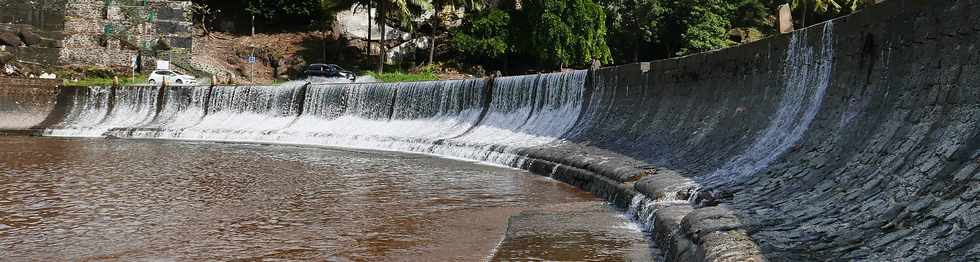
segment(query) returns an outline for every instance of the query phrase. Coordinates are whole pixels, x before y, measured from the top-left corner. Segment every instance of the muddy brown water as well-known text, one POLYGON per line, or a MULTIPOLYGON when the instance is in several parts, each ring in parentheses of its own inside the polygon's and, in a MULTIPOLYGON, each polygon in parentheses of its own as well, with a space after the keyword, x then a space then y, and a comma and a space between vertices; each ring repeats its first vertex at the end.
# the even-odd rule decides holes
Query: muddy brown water
POLYGON ((598 261, 648 260, 652 252, 647 236, 601 200, 566 184, 518 170, 420 155, 383 152, 285 146, 134 140, 0 137, 0 255, 5 261, 42 260, 214 260, 441 261, 516 261, 539 260, 598 261))

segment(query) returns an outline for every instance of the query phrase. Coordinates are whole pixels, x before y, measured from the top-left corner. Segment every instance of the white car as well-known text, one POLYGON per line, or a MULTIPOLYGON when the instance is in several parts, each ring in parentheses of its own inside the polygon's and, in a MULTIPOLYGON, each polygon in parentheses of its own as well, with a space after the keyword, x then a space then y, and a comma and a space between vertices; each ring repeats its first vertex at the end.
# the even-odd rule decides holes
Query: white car
POLYGON ((196 78, 192 76, 179 73, 175 71, 169 70, 157 70, 152 72, 149 76, 148 81, 149 84, 154 85, 166 84, 169 85, 193 85, 197 84, 196 78))

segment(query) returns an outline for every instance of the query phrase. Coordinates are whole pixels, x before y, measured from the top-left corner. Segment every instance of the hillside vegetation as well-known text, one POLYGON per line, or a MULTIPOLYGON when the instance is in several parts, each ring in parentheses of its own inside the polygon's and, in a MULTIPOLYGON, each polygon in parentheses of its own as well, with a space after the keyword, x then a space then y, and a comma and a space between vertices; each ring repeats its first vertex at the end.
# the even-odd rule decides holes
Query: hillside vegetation
MULTIPOLYGON (((597 63, 605 65, 655 60, 717 49, 752 41, 777 33, 776 14, 780 5, 789 3, 794 17, 794 27, 799 28, 857 11, 874 0, 722 0, 398 0, 195 0, 195 21, 204 37, 219 32, 230 38, 250 36, 254 32, 261 34, 304 34, 301 48, 274 46, 264 52, 292 62, 287 67, 313 62, 333 62, 362 73, 383 76, 386 71, 420 72, 423 65, 429 73, 450 72, 454 75, 484 76, 499 71, 502 75, 553 71, 569 68, 585 68, 597 63), (406 32, 407 36, 376 35, 359 38, 339 35, 336 16, 352 8, 369 11, 369 26, 385 25, 406 32), (411 56, 390 62, 386 51, 404 43, 421 39, 436 44, 410 50, 411 56)), ((408 75, 404 79, 427 79, 431 77, 408 75)), ((271 56, 268 60, 282 60, 271 56)))

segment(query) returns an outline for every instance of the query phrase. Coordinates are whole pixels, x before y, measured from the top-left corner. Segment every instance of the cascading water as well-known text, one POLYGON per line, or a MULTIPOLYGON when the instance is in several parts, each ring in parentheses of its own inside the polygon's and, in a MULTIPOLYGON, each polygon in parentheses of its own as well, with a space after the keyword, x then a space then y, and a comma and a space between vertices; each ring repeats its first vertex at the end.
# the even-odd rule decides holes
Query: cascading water
POLYGON ((290 125, 299 113, 299 106, 303 98, 299 96, 305 83, 299 82, 291 82, 278 86, 215 86, 211 91, 211 95, 208 100, 208 108, 200 123, 185 129, 174 138, 182 139, 224 141, 259 142, 268 142, 262 138, 270 133, 284 128, 290 125))
POLYGON ((46 130, 43 134, 51 136, 90 137, 101 137, 112 128, 137 127, 147 124, 155 118, 159 88, 150 86, 136 86, 132 87, 119 88, 99 87, 87 89, 87 97, 76 96, 75 107, 82 108, 76 114, 69 115, 63 126, 46 130))
POLYGON ((457 156, 465 158, 481 160, 504 165, 517 166, 523 165, 522 158, 514 152, 517 148, 537 146, 555 141, 569 131, 575 124, 582 110, 583 94, 587 71, 576 71, 571 73, 551 74, 499 78, 494 80, 492 96, 487 115, 481 120, 480 124, 471 130, 465 135, 451 141, 466 146, 458 147, 437 147, 435 154, 457 156))
POLYGON ((185 88, 168 88, 165 92, 164 98, 165 104, 155 120, 150 124, 145 127, 149 128, 159 128, 182 129, 193 127, 199 123, 205 115, 205 108, 209 93, 211 89, 208 87, 189 87, 185 88))
POLYGON ((703 186, 712 186, 735 182, 762 170, 796 144, 810 126, 819 110, 831 77, 834 51, 834 39, 832 34, 833 22, 828 22, 823 25, 821 44, 818 51, 807 43, 807 33, 793 34, 787 52, 784 73, 785 88, 775 113, 769 125, 746 151, 731 160, 717 170, 706 176, 700 181, 703 186))
POLYGON ((96 86, 83 89, 78 89, 76 94, 72 98, 72 111, 67 114, 61 124, 45 130, 43 134, 47 136, 80 136, 84 129, 97 126, 106 116, 109 110, 109 100, 112 92, 111 87, 94 87, 96 86))
POLYGON ((160 104, 163 108, 158 108, 159 111, 154 119, 148 124, 134 128, 119 128, 110 130, 106 135, 117 137, 146 137, 169 138, 177 138, 183 130, 194 126, 200 123, 205 114, 205 110, 211 89, 210 87, 168 87, 163 90, 163 96, 160 104))
POLYGON ((114 97, 110 88, 92 88, 86 96, 76 96, 76 104, 64 127, 47 130, 46 134, 64 136, 103 136, 168 139, 277 143, 319 145, 416 152, 463 158, 519 167, 523 158, 516 153, 516 149, 554 142, 574 126, 582 107, 586 70, 574 72, 497 78, 490 87, 483 79, 385 84, 379 83, 347 84, 309 84, 305 82, 292 82, 277 86, 168 87, 161 90, 157 87, 118 88, 114 97), (108 99, 113 99, 115 106, 108 106, 108 99))
POLYGON ((379 149, 432 153, 428 149, 438 141, 460 135, 479 121, 483 96, 484 80, 462 80, 455 81, 386 84, 330 85, 311 86, 307 91, 307 100, 303 115, 291 126, 278 132, 276 140, 282 142, 379 149))

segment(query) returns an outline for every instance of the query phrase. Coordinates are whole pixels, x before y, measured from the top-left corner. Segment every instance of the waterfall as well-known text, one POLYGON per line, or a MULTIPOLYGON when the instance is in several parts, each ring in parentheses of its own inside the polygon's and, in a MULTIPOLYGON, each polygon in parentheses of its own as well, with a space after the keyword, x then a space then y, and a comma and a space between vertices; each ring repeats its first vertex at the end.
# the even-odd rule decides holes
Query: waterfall
POLYGON ((136 87, 119 90, 115 93, 120 97, 113 97, 114 90, 110 87, 91 87, 84 89, 79 89, 79 94, 74 95, 71 107, 73 110, 66 115, 64 121, 59 125, 45 130, 43 134, 47 136, 86 137, 98 137, 110 129, 112 124, 123 124, 142 121, 146 112, 143 108, 150 105, 139 105, 145 99, 153 99, 152 103, 155 104, 155 97, 150 98, 149 94, 138 94, 149 91, 142 87, 136 87), (117 103, 118 109, 112 108, 110 102, 117 103), (133 115, 124 115, 131 112, 133 115))
POLYGON ((521 166, 521 158, 513 151, 519 148, 537 146, 556 141, 574 126, 582 110, 586 71, 576 71, 571 73, 549 74, 498 78, 494 82, 491 102, 486 116, 481 120, 481 124, 472 129, 465 135, 450 141, 467 146, 463 147, 440 147, 436 153, 486 161, 504 165, 521 166))
POLYGON ((422 82, 387 84, 313 85, 307 90, 307 102, 302 116, 291 126, 279 132, 275 140, 292 143, 309 144, 430 153, 428 149, 438 140, 447 139, 460 135, 476 123, 481 110, 482 90, 485 86, 483 80, 456 80, 456 81, 422 82))
POLYGON ((774 161, 797 143, 813 121, 820 108, 826 90, 830 83, 834 52, 833 48, 834 40, 832 33, 833 22, 828 22, 823 25, 822 35, 819 52, 806 42, 808 38, 806 32, 792 35, 786 55, 783 73, 784 87, 780 101, 770 123, 747 150, 704 178, 701 184, 708 186, 734 182, 766 169, 770 163, 774 161))
POLYGON ((298 96, 305 83, 290 82, 281 86, 216 86, 212 88, 211 95, 207 101, 208 107, 203 118, 196 125, 183 129, 181 133, 173 138, 194 140, 253 142, 266 142, 262 138, 270 133, 288 126, 299 115, 299 108, 302 98, 298 96))
POLYGON ((276 86, 152 87, 91 88, 76 97, 64 124, 45 130, 44 134, 62 136, 106 136, 140 138, 297 144, 414 152, 462 158, 520 167, 523 158, 516 153, 519 148, 543 145, 558 140, 574 126, 582 108, 586 71, 497 78, 491 81, 481 79, 383 84, 379 83, 312 84, 304 82, 292 82, 276 86))

